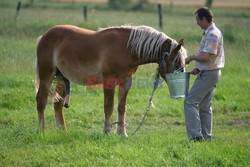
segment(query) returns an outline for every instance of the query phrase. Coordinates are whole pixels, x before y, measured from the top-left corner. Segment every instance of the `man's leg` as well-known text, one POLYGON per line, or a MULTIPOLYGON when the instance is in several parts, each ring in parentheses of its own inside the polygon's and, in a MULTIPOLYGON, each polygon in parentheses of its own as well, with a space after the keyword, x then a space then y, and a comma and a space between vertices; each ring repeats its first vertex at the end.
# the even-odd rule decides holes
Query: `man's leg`
POLYGON ((209 78, 211 86, 210 90, 209 91, 202 101, 199 106, 199 111, 201 122, 202 134, 205 139, 210 140, 212 139, 212 115, 213 117, 212 108, 212 102, 216 87, 216 83, 217 84, 219 80, 221 75, 221 71, 219 70, 215 70, 213 71, 208 71, 204 73, 205 77, 209 78))
POLYGON ((205 139, 210 140, 211 140, 212 136, 212 101, 215 90, 215 88, 214 86, 204 98, 202 102, 200 103, 199 107, 199 111, 201 123, 202 134, 205 139))
POLYGON ((185 118, 186 124, 187 134, 189 138, 196 138, 203 137, 201 131, 201 125, 198 106, 202 98, 200 97, 199 96, 201 81, 199 78, 197 78, 194 83, 194 84, 184 102, 184 106, 185 118))
POLYGON ((217 84, 219 78, 217 74, 218 72, 216 69, 217 72, 212 71, 207 72, 207 71, 199 73, 197 78, 194 83, 193 86, 190 91, 184 102, 184 107, 186 123, 187 133, 189 138, 198 138, 203 137, 199 109, 199 105, 209 93, 213 87, 217 84))

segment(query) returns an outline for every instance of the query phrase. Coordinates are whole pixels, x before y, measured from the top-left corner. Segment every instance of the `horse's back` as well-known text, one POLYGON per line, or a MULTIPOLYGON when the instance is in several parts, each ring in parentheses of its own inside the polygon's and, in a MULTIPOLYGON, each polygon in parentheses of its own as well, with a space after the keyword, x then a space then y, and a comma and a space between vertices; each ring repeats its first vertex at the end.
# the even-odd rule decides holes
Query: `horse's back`
POLYGON ((47 32, 43 36, 41 40, 38 45, 38 52, 40 53, 39 57, 47 57, 46 60, 49 65, 53 62, 53 66, 55 67, 67 78, 78 83, 82 83, 87 77, 93 77, 102 78, 104 74, 106 76, 113 75, 118 72, 120 68, 126 68, 130 62, 128 56, 130 52, 127 48, 127 43, 129 35, 130 30, 126 29, 122 29, 114 28, 96 32, 96 31, 89 30, 70 25, 59 25, 52 28, 47 32))
POLYGON ((92 35, 96 33, 95 31, 87 29, 82 28, 72 25, 59 25, 55 26, 48 30, 49 31, 45 34, 51 35, 49 34, 62 35, 64 36, 76 34, 81 35, 79 34, 84 35, 84 34, 87 35, 92 35))

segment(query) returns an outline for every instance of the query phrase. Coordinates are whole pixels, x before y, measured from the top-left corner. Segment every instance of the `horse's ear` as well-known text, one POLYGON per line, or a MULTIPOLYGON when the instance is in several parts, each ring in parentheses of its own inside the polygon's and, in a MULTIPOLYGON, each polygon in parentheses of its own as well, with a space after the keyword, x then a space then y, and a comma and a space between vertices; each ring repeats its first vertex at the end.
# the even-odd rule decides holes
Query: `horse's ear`
POLYGON ((179 43, 175 49, 174 50, 176 54, 179 50, 180 50, 182 45, 180 44, 179 43))
POLYGON ((184 39, 182 39, 177 43, 179 43, 175 49, 175 53, 177 53, 181 48, 181 46, 184 46, 184 39))
POLYGON ((184 45, 184 39, 181 39, 178 43, 182 45, 183 47, 184 45))
POLYGON ((172 61, 176 58, 177 54, 177 52, 182 48, 180 47, 184 45, 184 39, 181 39, 178 43, 177 47, 174 49, 174 53, 176 54, 171 55, 170 60, 172 60, 172 61))

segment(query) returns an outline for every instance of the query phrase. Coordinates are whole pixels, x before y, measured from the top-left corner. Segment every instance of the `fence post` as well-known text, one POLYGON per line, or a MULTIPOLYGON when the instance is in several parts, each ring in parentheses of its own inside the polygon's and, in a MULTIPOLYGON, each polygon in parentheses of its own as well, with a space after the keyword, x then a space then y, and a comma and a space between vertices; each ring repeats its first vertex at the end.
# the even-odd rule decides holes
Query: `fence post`
POLYGON ((87 6, 84 6, 83 9, 83 13, 85 23, 87 20, 87 6))
POLYGON ((21 1, 18 1, 16 11, 15 21, 17 21, 17 19, 18 19, 21 8, 21 1))
POLYGON ((159 22, 159 26, 162 30, 163 29, 163 25, 162 16, 162 5, 160 4, 158 4, 158 10, 159 22))
POLYGON ((170 3, 170 5, 169 5, 171 12, 174 5, 173 0, 171 0, 170 3))

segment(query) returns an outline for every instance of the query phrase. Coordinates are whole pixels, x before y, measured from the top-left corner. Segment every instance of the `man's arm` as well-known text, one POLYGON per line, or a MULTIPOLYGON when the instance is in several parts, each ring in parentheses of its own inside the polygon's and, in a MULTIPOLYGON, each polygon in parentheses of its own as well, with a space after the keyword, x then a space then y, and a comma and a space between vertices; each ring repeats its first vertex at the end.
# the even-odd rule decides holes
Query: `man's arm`
MULTIPOLYGON (((203 52, 198 55, 200 56, 194 55, 189 56, 185 59, 185 63, 188 64, 192 61, 195 60, 193 61, 202 62, 206 62, 210 59, 209 58, 212 54, 207 53, 203 52)), ((191 71, 191 74, 196 75, 199 73, 199 69, 195 68, 191 71)))
POLYGON ((201 53, 199 54, 201 55, 193 55, 189 56, 185 59, 185 63, 188 64, 192 61, 194 60, 198 62, 206 62, 210 59, 209 58, 212 54, 207 53, 203 52, 201 53))

